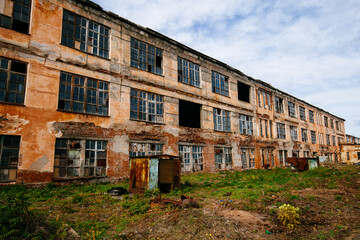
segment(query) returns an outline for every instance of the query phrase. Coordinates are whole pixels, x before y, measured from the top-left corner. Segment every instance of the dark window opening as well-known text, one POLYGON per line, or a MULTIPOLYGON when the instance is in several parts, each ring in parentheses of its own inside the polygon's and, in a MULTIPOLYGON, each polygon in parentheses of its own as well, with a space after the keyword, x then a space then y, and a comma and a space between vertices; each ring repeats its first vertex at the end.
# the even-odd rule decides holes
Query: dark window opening
POLYGON ((9 103, 22 104, 24 103, 25 90, 26 78, 27 64, 19 62, 13 60, 0 58, 0 102, 5 102, 9 103))
POLYGON ((238 81, 237 88, 238 86, 238 100, 246 102, 250 102, 249 94, 250 92, 250 86, 238 81))
POLYGON ((3 181, 15 181, 16 179, 18 160, 20 141, 20 136, 0 136, 0 182, 3 181))
POLYGON ((31 8, 31 1, 29 0, 13 0, 13 3, 12 16, 7 16, 3 14, 0 14, 0 26, 3 27, 11 29, 25 34, 29 33, 30 16, 31 8))
POLYGON ((180 126, 196 128, 200 128, 201 126, 200 122, 201 116, 200 118, 201 112, 201 105, 199 104, 194 103, 182 100, 179 100, 179 124, 180 126))

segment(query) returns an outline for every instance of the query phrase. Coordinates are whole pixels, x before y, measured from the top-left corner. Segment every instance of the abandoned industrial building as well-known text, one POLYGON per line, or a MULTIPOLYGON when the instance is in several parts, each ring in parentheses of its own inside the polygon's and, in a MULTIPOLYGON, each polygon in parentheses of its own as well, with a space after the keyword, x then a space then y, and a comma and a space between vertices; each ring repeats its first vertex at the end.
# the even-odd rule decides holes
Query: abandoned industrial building
POLYGON ((332 161, 340 161, 340 142, 345 139, 345 120, 256 79, 251 78, 240 71, 150 29, 142 27, 103 9, 98 5, 86 0, 0 0, 0 181, 4 183, 14 182, 37 183, 82 178, 96 178, 107 177, 113 180, 129 176, 129 157, 160 154, 181 156, 181 172, 231 170, 284 166, 286 157, 328 156, 332 161))

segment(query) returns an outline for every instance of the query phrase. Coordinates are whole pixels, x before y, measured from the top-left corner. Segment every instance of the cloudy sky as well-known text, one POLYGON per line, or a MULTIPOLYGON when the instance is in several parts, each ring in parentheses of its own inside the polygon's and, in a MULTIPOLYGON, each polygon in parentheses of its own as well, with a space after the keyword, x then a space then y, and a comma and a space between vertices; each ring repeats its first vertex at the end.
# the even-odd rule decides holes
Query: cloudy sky
POLYGON ((165 0, 94 0, 106 10, 109 10, 131 21, 159 32, 203 53, 222 61, 252 77, 265 81, 278 88, 340 117, 346 119, 346 133, 360 137, 360 0, 354 0, 251 0, 183 0, 179 1, 165 0))

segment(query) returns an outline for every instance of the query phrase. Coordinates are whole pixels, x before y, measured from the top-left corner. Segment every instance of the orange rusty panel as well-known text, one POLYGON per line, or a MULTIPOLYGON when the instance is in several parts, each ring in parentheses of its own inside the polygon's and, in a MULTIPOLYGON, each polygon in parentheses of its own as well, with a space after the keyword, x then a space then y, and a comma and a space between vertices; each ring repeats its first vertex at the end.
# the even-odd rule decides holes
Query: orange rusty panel
POLYGON ((136 189, 141 189, 145 190, 148 184, 148 170, 149 165, 148 162, 148 158, 144 157, 146 158, 131 158, 130 163, 130 175, 129 190, 136 189))
POLYGON ((180 177, 181 167, 181 163, 180 159, 174 159, 174 165, 173 169, 174 167, 173 173, 174 171, 173 180, 173 189, 175 188, 179 188, 180 186, 180 177))

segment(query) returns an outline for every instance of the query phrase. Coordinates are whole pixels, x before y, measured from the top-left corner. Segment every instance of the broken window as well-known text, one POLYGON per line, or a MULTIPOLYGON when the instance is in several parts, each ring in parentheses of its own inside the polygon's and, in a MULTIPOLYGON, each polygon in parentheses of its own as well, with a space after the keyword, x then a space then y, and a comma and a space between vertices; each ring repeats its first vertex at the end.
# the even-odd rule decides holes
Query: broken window
POLYGON ((261 119, 259 119, 259 126, 260 136, 263 137, 264 137, 263 130, 263 122, 262 124, 263 120, 261 119))
POLYGON ((202 171, 203 169, 203 148, 202 146, 188 145, 179 145, 179 154, 181 158, 181 168, 182 172, 191 172, 202 171))
POLYGON ((163 145, 162 143, 146 142, 131 142, 130 145, 130 154, 129 152, 130 157, 137 156, 159 155, 163 154, 163 145))
POLYGON ((258 90, 258 99, 259 107, 265 107, 263 108, 271 110, 271 97, 270 93, 267 92, 263 90, 259 89, 258 90))
POLYGON ((301 106, 299 106, 299 111, 300 119, 306 121, 305 108, 301 106))
POLYGON ((332 136, 332 142, 333 146, 336 146, 336 140, 335 136, 332 136))
POLYGON ((291 140, 297 141, 298 139, 297 127, 293 126, 290 126, 290 132, 291 140))
POLYGON ((341 138, 339 137, 337 138, 338 142, 338 145, 342 144, 341 143, 341 138))
POLYGON ((135 89, 131 89, 130 110, 130 119, 137 120, 153 122, 163 123, 164 119, 163 114, 163 96, 158 95, 151 93, 135 89))
POLYGON ((326 145, 331 145, 330 140, 330 135, 328 134, 326 134, 326 145))
POLYGON ((229 84, 228 77, 214 71, 212 71, 212 92, 215 93, 220 94, 225 96, 229 96, 229 84))
POLYGON ((307 133, 308 130, 306 129, 301 129, 302 142, 308 142, 308 138, 307 133))
POLYGON ((311 140, 312 144, 315 144, 316 142, 316 135, 315 131, 312 131, 311 129, 311 140))
POLYGON ((241 151, 241 155, 242 169, 254 168, 255 167, 254 150, 253 148, 241 148, 240 151, 241 151))
POLYGON ((232 148, 230 147, 216 147, 214 148, 215 152, 215 169, 218 170, 228 170, 232 169, 233 166, 232 161, 232 148))
POLYGON ((0 135, 0 182, 7 181, 15 181, 16 179, 18 163, 19 155, 20 140, 20 136, 16 136, 0 135))
POLYGON ((269 122, 269 126, 270 138, 273 138, 272 125, 273 124, 271 120, 269 122))
POLYGON ((338 121, 335 121, 336 129, 337 130, 339 131, 340 129, 340 125, 338 121))
POLYGON ((303 151, 303 157, 310 157, 310 151, 303 151))
POLYGON ((309 121, 312 123, 314 123, 314 112, 311 110, 309 110, 309 121))
POLYGON ((0 102, 12 103, 19 104, 24 104, 25 86, 26 82, 27 64, 13 60, 2 58, 0 58, 0 102))
POLYGON ((240 129, 240 133, 246 135, 253 135, 253 118, 252 116, 248 116, 246 115, 240 114, 239 119, 240 129))
POLYGON ((146 71, 150 72, 155 74, 162 75, 162 50, 146 43, 136 39, 132 38, 131 39, 131 66, 146 71))
POLYGON ((324 116, 324 123, 325 127, 328 127, 328 117, 324 116))
POLYGON ((61 44, 70 47, 105 58, 109 58, 109 28, 83 17, 71 12, 64 9, 63 13, 62 30, 61 44))
POLYGON ((280 166, 284 166, 286 164, 287 152, 286 150, 279 150, 279 162, 280 166))
POLYGON ((333 130, 334 128, 334 123, 333 119, 330 119, 330 126, 333 130))
POLYGON ((237 83, 238 95, 238 100, 246 102, 248 102, 249 104, 250 100, 250 86, 241 82, 238 81, 237 83))
POLYGON ((4 8, 0 10, 4 10, 0 13, 0 26, 5 28, 9 28, 22 33, 28 34, 29 32, 30 19, 31 5, 31 1, 29 0, 13 0, 12 2, 8 1, 2 2, 4 4, 4 8), (12 6, 12 10, 11 12, 11 8, 12 6))
POLYGON ((359 161, 360 159, 360 152, 357 152, 357 157, 359 161))
POLYGON ((324 137, 323 133, 318 133, 318 140, 319 144, 324 144, 324 137))
POLYGON ((55 150, 54 173, 54 178, 67 178, 78 177, 101 176, 105 176, 106 174, 107 152, 106 148, 107 142, 99 140, 90 140, 68 139, 64 139, 56 139, 55 150))
POLYGON ((74 112, 95 114, 104 115, 108 115, 108 100, 109 96, 108 83, 101 81, 80 76, 68 73, 62 72, 60 76, 60 86, 58 108, 60 110, 70 111, 74 112))
POLYGON ((297 150, 293 150, 292 153, 292 157, 299 158, 300 156, 300 152, 297 150))
POLYGON ((317 124, 320 125, 322 125, 322 115, 319 113, 317 113, 316 116, 317 120, 317 124))
POLYGON ((288 104, 288 108, 289 116, 294 117, 296 117, 296 114, 295 103, 289 101, 288 104))
POLYGON ((261 160, 261 167, 266 167, 266 165, 270 167, 275 167, 274 157, 273 152, 273 148, 261 148, 261 156, 260 154, 261 160))
POLYGON ((199 104, 194 103, 182 100, 179 100, 179 126, 189 127, 196 128, 200 128, 201 126, 201 105, 199 104))
POLYGON ((178 57, 178 81, 187 84, 189 84, 196 87, 200 87, 200 82, 199 65, 196 64, 182 58, 178 57))
POLYGON ((279 123, 277 123, 277 138, 280 139, 286 139, 285 126, 285 124, 279 123))
POLYGON ((283 99, 277 96, 275 96, 275 111, 278 113, 284 113, 283 100, 283 99))
POLYGON ((220 131, 229 132, 231 131, 230 120, 230 112, 225 110, 214 108, 213 111, 214 129, 215 130, 220 131))

